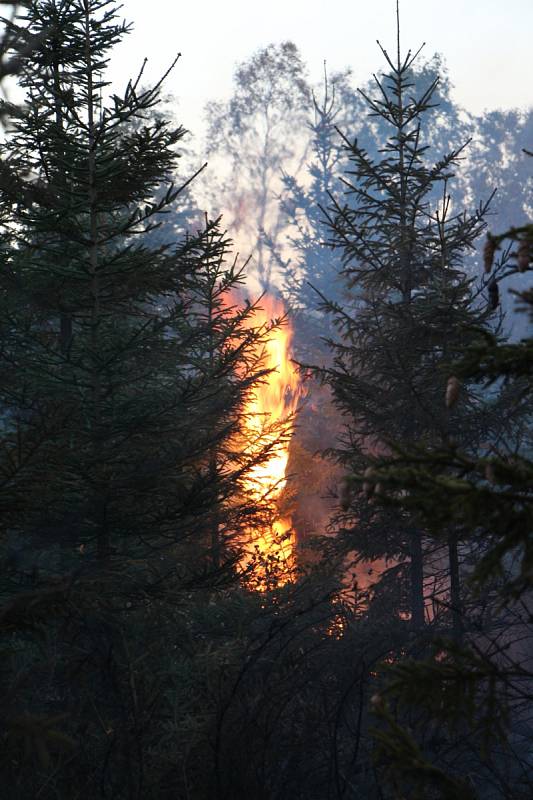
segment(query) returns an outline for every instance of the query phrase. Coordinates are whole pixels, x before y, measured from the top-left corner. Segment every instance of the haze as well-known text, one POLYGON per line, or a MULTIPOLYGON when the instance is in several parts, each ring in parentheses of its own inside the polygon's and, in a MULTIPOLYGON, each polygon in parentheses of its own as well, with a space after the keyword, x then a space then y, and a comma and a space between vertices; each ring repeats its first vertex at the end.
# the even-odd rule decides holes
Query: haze
MULTIPOLYGON (((319 81, 324 59, 330 70, 351 66, 357 82, 363 83, 383 64, 376 43, 377 38, 389 49, 394 48, 395 0, 289 0, 271 0, 267 5, 236 0, 224 3, 207 0, 201 3, 178 3, 174 0, 124 0, 122 11, 125 18, 134 23, 134 31, 113 53, 112 74, 121 83, 135 72, 145 55, 149 60, 147 75, 154 79, 164 70, 176 52, 182 52, 180 64, 168 82, 168 89, 179 99, 184 123, 191 128, 201 127, 202 111, 207 100, 224 97, 230 93, 235 65, 250 56, 255 50, 272 42, 291 40, 299 47, 314 79, 319 81)), ((401 9, 403 46, 415 48, 425 41, 427 57, 438 51, 444 55, 454 87, 455 99, 471 112, 480 113, 488 109, 531 105, 531 31, 533 27, 533 2, 529 0, 450 0, 445 4, 437 0, 404 0, 401 9)))

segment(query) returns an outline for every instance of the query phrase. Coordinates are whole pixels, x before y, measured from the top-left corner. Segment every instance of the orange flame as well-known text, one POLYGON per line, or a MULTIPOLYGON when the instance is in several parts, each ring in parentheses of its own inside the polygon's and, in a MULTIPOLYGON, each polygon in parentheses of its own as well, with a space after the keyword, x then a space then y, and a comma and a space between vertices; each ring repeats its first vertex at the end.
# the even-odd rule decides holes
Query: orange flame
MULTIPOLYGON (((284 324, 273 329, 265 346, 264 368, 271 371, 257 387, 244 408, 245 425, 252 441, 262 441, 262 446, 267 446, 270 452, 269 458, 251 469, 249 480, 249 489, 259 500, 263 499, 278 507, 286 481, 290 436, 292 432, 290 420, 295 411, 299 396, 299 382, 297 372, 289 357, 293 331, 288 323, 284 324), (280 439, 280 429, 286 422, 288 427, 280 439)), ((288 581, 294 560, 294 545, 290 519, 278 517, 263 527, 248 532, 247 554, 241 566, 247 567, 254 561, 257 588, 264 590, 273 583, 278 586, 288 581)), ((265 296, 254 318, 254 325, 267 325, 272 321, 284 317, 285 311, 281 301, 273 297, 265 296)))

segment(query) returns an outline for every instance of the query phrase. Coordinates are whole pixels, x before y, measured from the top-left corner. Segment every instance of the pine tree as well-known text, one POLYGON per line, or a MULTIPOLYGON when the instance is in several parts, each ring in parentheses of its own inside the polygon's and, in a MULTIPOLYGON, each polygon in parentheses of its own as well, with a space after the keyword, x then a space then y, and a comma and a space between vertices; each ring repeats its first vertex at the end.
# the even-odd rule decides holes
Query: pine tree
MULTIPOLYGON (((324 308, 332 314, 340 334, 340 341, 330 340, 335 364, 320 371, 323 380, 332 386, 337 406, 350 419, 337 457, 349 472, 368 473, 373 457, 387 452, 390 440, 402 446, 419 441, 461 440, 469 448, 480 444, 495 419, 476 416, 476 398, 472 393, 459 412, 440 403, 448 376, 445 367, 462 346, 472 327, 485 328, 496 303, 486 306, 463 269, 464 258, 483 229, 486 202, 470 215, 453 210, 449 187, 466 145, 461 146, 432 164, 422 135, 424 118, 432 112, 436 79, 417 97, 412 94, 412 77, 417 53, 401 58, 399 41, 395 60, 382 48, 389 70, 384 79, 376 78, 378 93, 374 98, 362 91, 371 116, 389 128, 389 136, 378 159, 372 159, 356 140, 344 138, 345 151, 350 164, 343 181, 348 199, 345 203, 333 198, 325 212, 330 230, 330 245, 341 250, 343 261, 342 277, 353 302, 345 307, 324 298, 324 308), (434 206, 436 188, 440 186, 441 200, 434 206)), ((387 559, 397 562, 389 573, 385 572, 382 587, 395 593, 398 610, 409 615, 415 627, 420 628, 425 622, 424 579, 425 534, 409 514, 390 514, 372 502, 373 483, 362 480, 363 493, 346 493, 344 499, 349 547, 365 559, 387 559)), ((454 598, 451 605, 458 604, 456 541, 450 531, 449 551, 454 598)))
MULTIPOLYGON (((313 92, 313 103, 308 124, 311 139, 305 175, 283 174, 283 190, 280 195, 280 207, 290 225, 287 235, 287 248, 289 255, 284 262, 279 244, 273 251, 283 272, 285 291, 294 309, 306 308, 308 312, 317 315, 317 295, 313 287, 333 301, 341 301, 342 288, 338 280, 340 253, 323 247, 327 232, 322 208, 327 207, 336 182, 342 176, 343 144, 338 132, 347 131, 375 162, 390 136, 389 122, 381 117, 368 114, 364 94, 372 93, 372 84, 365 85, 363 95, 354 89, 349 69, 328 76, 326 66, 323 85, 313 92)), ((415 61, 410 67, 409 78, 412 93, 418 94, 437 79, 432 98, 433 112, 420 118, 421 134, 427 146, 440 153, 449 148, 452 137, 469 138, 475 125, 450 98, 450 82, 441 58, 436 54, 430 61, 415 61)), ((473 190, 461 168, 461 175, 456 175, 455 190, 456 201, 461 202, 473 190)), ((435 186, 432 196, 436 203, 440 200, 439 187, 435 186)), ((386 77, 380 73, 380 80, 386 77)))
POLYGON ((4 148, 4 157, 21 176, 30 172, 38 198, 29 203, 3 204, 13 240, 4 277, 5 297, 4 319, 9 343, 4 352, 9 365, 4 386, 7 413, 14 420, 12 447, 31 447, 43 424, 63 432, 48 438, 33 469, 35 505, 25 483, 21 484, 26 517, 33 507, 33 532, 42 537, 63 529, 69 548, 94 546, 102 561, 119 546, 129 549, 135 540, 186 538, 198 524, 197 459, 230 435, 231 424, 220 427, 219 420, 233 413, 251 383, 249 372, 233 385, 234 400, 224 407, 219 389, 231 383, 231 354, 250 360, 254 344, 248 331, 248 345, 229 345, 230 335, 237 341, 242 314, 217 331, 217 347, 223 352, 208 377, 199 366, 198 352, 214 334, 213 321, 195 314, 199 295, 212 285, 211 265, 219 263, 217 278, 226 293, 243 279, 234 268, 224 267, 229 245, 213 222, 175 242, 166 241, 155 247, 143 243, 182 191, 169 183, 161 196, 160 183, 171 180, 179 155, 176 148, 185 132, 157 118, 138 124, 159 100, 160 85, 139 92, 138 81, 129 85, 123 97, 114 96, 110 108, 104 107, 99 96, 106 87, 100 76, 109 50, 127 30, 115 22, 111 3, 34 3, 28 14, 32 32, 43 39, 42 46, 27 60, 22 82, 29 94, 28 108, 4 148), (41 469, 47 474, 43 504, 41 469))
MULTIPOLYGON (((527 798, 531 793, 531 729, 528 723, 533 682, 531 664, 532 510, 531 413, 532 337, 512 343, 481 330, 457 352, 452 375, 458 385, 479 384, 482 413, 490 414, 495 387, 503 387, 515 407, 523 407, 521 436, 491 438, 482 452, 474 453, 457 442, 428 442, 416 447, 393 447, 388 457, 376 461, 372 482, 379 481, 383 489, 382 502, 416 516, 437 542, 450 527, 477 553, 467 579, 477 601, 476 616, 469 620, 461 646, 448 638, 439 638, 422 662, 407 661, 385 672, 382 696, 376 697, 376 710, 384 725, 380 738, 381 753, 386 759, 397 787, 415 784, 423 794, 431 783, 448 789, 442 796, 473 798, 485 796, 527 798), (428 747, 427 732, 429 728, 447 731, 439 749, 428 747), (473 775, 468 786, 457 780, 457 758, 462 758, 465 771, 473 775), (408 723, 402 709, 411 711, 408 723)), ((488 237, 483 252, 485 270, 492 271, 496 250, 507 245, 513 265, 497 282, 529 273, 533 256, 533 225, 527 223, 488 237)), ((516 292, 520 311, 527 312, 530 322, 533 297, 530 289, 516 292)))
POLYGON ((266 373, 260 351, 273 326, 254 323, 255 306, 234 301, 244 272, 229 256, 231 243, 216 220, 207 220, 198 230, 182 231, 176 240, 154 241, 151 235, 188 187, 173 184, 184 129, 151 112, 159 102, 162 83, 140 89, 142 75, 105 103, 105 69, 111 48, 128 32, 111 0, 34 0, 25 10, 24 29, 36 46, 21 57, 20 81, 27 98, 0 150, 3 271, 0 280, 0 454, 3 578, 1 586, 0 631, 5 642, 22 631, 45 632, 51 677, 44 679, 32 643, 17 637, 21 661, 2 676, 2 719, 6 721, 2 779, 13 797, 49 791, 66 797, 72 780, 95 796, 100 781, 111 783, 110 793, 139 797, 151 751, 164 736, 169 675, 162 669, 170 657, 165 639, 195 591, 203 598, 236 582, 241 546, 239 535, 266 512, 247 487, 247 474, 273 451, 275 435, 241 448, 245 433, 242 406, 266 373), (63 745, 79 754, 57 772, 53 757, 63 745), (39 758, 40 771, 21 770, 18 754, 22 742, 29 758, 39 758), (111 753, 101 719, 113 720, 114 742, 111 753), (99 732, 85 740, 82 727, 94 725, 99 732), (153 703, 158 703, 158 730, 153 731, 153 703), (33 689, 28 699, 20 689, 25 680, 33 689), (78 669, 84 680, 70 678, 78 669))

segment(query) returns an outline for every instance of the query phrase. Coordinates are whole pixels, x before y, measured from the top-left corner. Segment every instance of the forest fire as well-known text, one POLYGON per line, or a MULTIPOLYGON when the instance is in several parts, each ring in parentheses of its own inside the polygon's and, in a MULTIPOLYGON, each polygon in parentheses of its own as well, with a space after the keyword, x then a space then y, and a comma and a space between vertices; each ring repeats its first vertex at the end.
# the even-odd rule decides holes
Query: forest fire
MULTIPOLYGON (((247 568, 254 564, 254 586, 263 591, 272 586, 280 586, 287 582, 294 564, 293 557, 294 546, 290 518, 282 515, 281 502, 282 494, 286 484, 286 473, 289 456, 289 446, 292 433, 291 418, 295 411, 299 396, 299 382, 296 369, 290 358, 292 330, 287 321, 273 328, 264 347, 264 368, 270 371, 247 402, 244 412, 246 421, 245 426, 252 442, 259 442, 267 457, 251 469, 249 480, 249 488, 268 510, 264 523, 250 531, 243 564, 247 568)), ((262 301, 254 320, 254 325, 267 325, 284 317, 285 311, 282 301, 267 295, 262 301)))
POLYGON ((101 0, 1 0, 0 63, 0 203, 2 266, 0 270, 0 783, 4 800, 175 800, 337 800, 362 799, 533 800, 533 108, 530 61, 533 2, 464 3, 432 15, 422 0, 376 0, 369 4, 329 2, 310 15, 304 3, 273 3, 244 37, 237 3, 190 5, 101 0), (466 84, 447 71, 441 43, 463 44, 466 84), (401 48, 408 21, 438 33, 433 46, 401 48), (383 58, 367 81, 360 68, 369 32, 383 58), (306 52, 325 56, 322 77, 291 39, 305 31, 306 52), (340 62, 347 43, 358 64, 340 62), (237 54, 232 89, 224 79, 237 54), (139 27, 122 17, 135 9, 139 27), (278 293, 291 302, 290 320, 278 293))

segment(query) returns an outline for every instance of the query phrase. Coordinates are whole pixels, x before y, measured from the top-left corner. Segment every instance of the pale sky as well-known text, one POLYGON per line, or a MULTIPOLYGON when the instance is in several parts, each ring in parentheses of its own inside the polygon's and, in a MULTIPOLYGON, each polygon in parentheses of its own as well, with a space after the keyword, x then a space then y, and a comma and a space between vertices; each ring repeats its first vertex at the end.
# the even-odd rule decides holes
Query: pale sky
MULTIPOLYGON (((348 66, 352 67, 356 82, 362 84, 384 64, 376 43, 377 38, 391 52, 395 46, 395 0, 217 0, 186 0, 123 0, 122 15, 135 26, 132 34, 114 51, 111 74, 121 82, 133 75, 145 56, 149 59, 147 75, 150 80, 159 76, 178 51, 183 55, 166 87, 180 100, 179 121, 190 129, 199 131, 203 107, 208 100, 226 97, 231 93, 233 71, 237 63, 248 58, 255 50, 271 43, 292 40, 298 46, 314 80, 320 81, 324 59, 330 71, 348 66)), ((425 53, 429 57, 437 51, 443 54, 448 66, 456 100, 471 112, 479 113, 487 109, 533 105, 533 0, 404 0, 401 4, 402 46, 414 49, 426 41, 425 53)))

